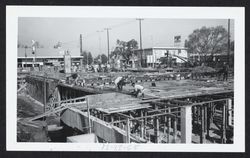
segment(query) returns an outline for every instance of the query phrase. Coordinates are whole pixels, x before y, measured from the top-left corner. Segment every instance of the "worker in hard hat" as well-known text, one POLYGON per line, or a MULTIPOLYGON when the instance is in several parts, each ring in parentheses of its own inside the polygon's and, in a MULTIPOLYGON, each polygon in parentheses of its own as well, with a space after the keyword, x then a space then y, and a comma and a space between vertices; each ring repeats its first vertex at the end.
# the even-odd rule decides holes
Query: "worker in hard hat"
POLYGON ((119 91, 122 91, 123 87, 125 84, 124 78, 120 76, 116 78, 114 82, 119 91))
POLYGON ((134 89, 133 93, 136 97, 140 98, 138 97, 142 97, 143 99, 144 95, 144 87, 138 84, 132 83, 132 87, 134 87, 134 89))

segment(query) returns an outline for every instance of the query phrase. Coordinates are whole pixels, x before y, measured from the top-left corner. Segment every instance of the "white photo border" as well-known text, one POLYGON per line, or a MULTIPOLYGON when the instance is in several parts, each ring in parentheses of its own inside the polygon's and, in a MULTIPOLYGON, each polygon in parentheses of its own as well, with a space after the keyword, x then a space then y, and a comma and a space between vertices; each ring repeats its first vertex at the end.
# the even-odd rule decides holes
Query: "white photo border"
POLYGON ((161 152, 245 152, 245 8, 243 7, 94 7, 72 6, 6 6, 6 147, 7 151, 133 151, 150 152, 154 151, 161 152), (18 27, 18 17, 56 17, 89 18, 155 18, 178 19, 234 19, 235 54, 234 81, 234 96, 235 100, 234 115, 234 144, 120 144, 84 143, 35 143, 29 142, 25 143, 17 142, 17 98, 17 93, 16 84, 12 84, 17 82, 17 49, 18 27))

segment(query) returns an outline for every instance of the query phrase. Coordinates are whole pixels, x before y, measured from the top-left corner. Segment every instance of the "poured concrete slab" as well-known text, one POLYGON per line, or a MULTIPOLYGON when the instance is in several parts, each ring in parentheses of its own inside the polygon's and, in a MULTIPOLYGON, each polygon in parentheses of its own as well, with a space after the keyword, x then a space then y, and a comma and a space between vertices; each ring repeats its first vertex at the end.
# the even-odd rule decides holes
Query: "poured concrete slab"
POLYGON ((79 135, 67 137, 67 142, 74 143, 98 143, 98 139, 96 135, 94 134, 81 134, 83 135, 79 135))

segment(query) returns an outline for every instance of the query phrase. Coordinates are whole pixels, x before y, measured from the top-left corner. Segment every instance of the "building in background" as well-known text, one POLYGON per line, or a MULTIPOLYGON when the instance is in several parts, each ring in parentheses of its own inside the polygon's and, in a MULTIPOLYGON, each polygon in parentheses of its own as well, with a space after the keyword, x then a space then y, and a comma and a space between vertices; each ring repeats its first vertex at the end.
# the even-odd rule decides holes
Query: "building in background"
POLYGON ((133 54, 134 54, 131 60, 131 62, 130 64, 135 66, 135 67, 139 66, 144 67, 157 67, 161 62, 160 63, 160 58, 165 57, 171 57, 172 62, 176 63, 176 64, 180 63, 180 64, 185 62, 185 59, 186 61, 188 57, 187 48, 183 47, 151 47, 153 48, 138 49, 134 50, 133 54))
MULTIPOLYGON (((49 48, 51 49, 45 48, 40 48, 36 50, 35 54, 32 54, 31 50, 26 48, 18 48, 18 53, 17 66, 18 68, 25 67, 33 67, 33 64, 35 67, 44 66, 64 66, 64 51, 60 51, 57 49, 49 48)), ((83 57, 79 55, 80 56, 75 55, 71 55, 71 65, 73 69, 74 67, 78 68, 81 66, 83 57)))

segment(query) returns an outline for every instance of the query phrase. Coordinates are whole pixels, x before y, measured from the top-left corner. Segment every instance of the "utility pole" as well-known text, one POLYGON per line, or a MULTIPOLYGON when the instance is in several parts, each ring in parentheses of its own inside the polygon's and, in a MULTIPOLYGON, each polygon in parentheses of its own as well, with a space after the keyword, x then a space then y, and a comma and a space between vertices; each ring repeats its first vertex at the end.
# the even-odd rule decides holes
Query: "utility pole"
MULTIPOLYGON (((99 47, 100 59, 101 61, 101 53, 102 55, 101 50, 101 38, 100 33, 104 31, 96 31, 98 32, 99 40, 99 47)), ((102 64, 102 61, 101 62, 102 64)))
POLYGON ((112 28, 105 28, 106 31, 107 29, 107 40, 108 54, 108 65, 109 63, 109 30, 112 28))
POLYGON ((25 66, 23 67, 27 67, 27 54, 26 50, 28 47, 29 46, 25 45, 25 66))
MULTIPOLYGON (((137 19, 135 19, 139 21, 139 25, 140 39, 140 50, 142 51, 142 40, 141 29, 141 21, 145 19, 139 18, 137 19)), ((141 67, 143 65, 142 54, 142 52, 139 54, 141 55, 141 67)))
POLYGON ((82 55, 82 34, 80 34, 80 55, 82 55))
POLYGON ((139 21, 139 25, 140 39, 140 49, 142 49, 142 41, 141 28, 141 21, 145 19, 139 18, 137 19, 135 19, 139 21))
MULTIPOLYGON (((82 55, 82 34, 80 34, 80 55, 82 55)), ((83 59, 81 59, 81 65, 80 65, 82 69, 82 67, 83 59)))
POLYGON ((230 19, 228 19, 228 66, 230 66, 230 19))

